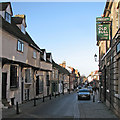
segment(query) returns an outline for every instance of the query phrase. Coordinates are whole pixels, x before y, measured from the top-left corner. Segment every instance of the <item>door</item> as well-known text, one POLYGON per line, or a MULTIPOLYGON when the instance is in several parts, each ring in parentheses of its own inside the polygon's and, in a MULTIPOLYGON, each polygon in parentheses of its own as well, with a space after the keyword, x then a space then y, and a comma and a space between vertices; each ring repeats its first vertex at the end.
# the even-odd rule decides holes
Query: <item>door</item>
POLYGON ((2 73, 2 99, 6 99, 6 94, 7 82, 7 73, 2 73))
POLYGON ((21 99, 23 102, 23 97, 24 91, 23 93, 24 89, 24 84, 25 83, 21 82, 21 99))
POLYGON ((40 94, 39 93, 39 76, 37 76, 36 79, 36 95, 40 94))

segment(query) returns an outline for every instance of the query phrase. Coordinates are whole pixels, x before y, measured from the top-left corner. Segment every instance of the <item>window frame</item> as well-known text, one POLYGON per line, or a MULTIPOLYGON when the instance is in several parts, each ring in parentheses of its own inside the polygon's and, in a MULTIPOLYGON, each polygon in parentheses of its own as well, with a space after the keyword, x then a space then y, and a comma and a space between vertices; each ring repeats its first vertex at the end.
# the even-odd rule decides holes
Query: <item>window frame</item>
POLYGON ((24 51, 24 43, 20 40, 18 40, 17 43, 17 51, 21 52, 22 54, 24 51), (18 44, 19 42, 19 46, 18 44))
POLYGON ((11 15, 7 12, 5 10, 5 20, 9 23, 11 23, 11 15))
POLYGON ((23 24, 21 24, 21 30, 25 35, 25 28, 23 24))
POLYGON ((120 52, 120 42, 118 42, 118 44, 116 46, 116 51, 118 55, 120 52))
POLYGON ((15 65, 12 65, 10 66, 10 89, 12 89, 12 88, 18 88, 19 85, 19 77, 18 77, 18 66, 15 65), (15 68, 14 70, 11 70, 13 66, 13 68, 15 68), (15 69, 17 69, 15 70, 15 69), (15 73, 17 73, 15 74, 15 73), (16 71, 16 72, 15 71, 16 71), (13 74, 14 73, 14 74, 13 74))
POLYGON ((37 57, 37 52, 35 51, 33 51, 33 58, 36 59, 37 57))

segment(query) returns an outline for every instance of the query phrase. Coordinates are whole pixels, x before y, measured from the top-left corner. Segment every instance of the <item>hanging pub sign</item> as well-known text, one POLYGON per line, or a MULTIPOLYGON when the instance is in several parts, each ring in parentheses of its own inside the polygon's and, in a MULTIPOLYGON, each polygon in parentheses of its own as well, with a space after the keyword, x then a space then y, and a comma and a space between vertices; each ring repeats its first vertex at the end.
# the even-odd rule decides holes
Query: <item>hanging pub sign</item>
POLYGON ((96 29, 97 37, 97 41, 108 40, 109 40, 109 38, 110 34, 109 36, 110 30, 109 31, 110 27, 110 17, 97 17, 96 20, 96 29))
POLYGON ((108 21, 109 22, 110 21, 110 17, 97 17, 96 20, 96 22, 107 22, 108 21))
POLYGON ((107 23, 98 23, 96 24, 97 36, 97 41, 108 40, 109 40, 109 24, 107 23))

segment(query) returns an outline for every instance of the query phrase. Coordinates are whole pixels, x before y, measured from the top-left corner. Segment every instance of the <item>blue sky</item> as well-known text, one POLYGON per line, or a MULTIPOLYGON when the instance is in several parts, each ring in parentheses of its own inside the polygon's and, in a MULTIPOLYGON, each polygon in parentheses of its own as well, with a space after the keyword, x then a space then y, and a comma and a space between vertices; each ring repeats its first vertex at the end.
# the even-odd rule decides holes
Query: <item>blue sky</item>
POLYGON ((98 48, 96 45, 96 17, 100 17, 103 12, 105 6, 105 2, 53 2, 14 2, 12 3, 13 13, 14 15, 19 14, 26 14, 27 30, 28 32, 34 41, 37 43, 39 47, 44 49, 45 48, 47 52, 52 52, 52 54, 54 61, 58 63, 58 64, 64 62, 62 61, 66 61, 67 65, 67 66, 71 66, 80 71, 81 75, 83 74, 87 76, 88 75, 89 75, 91 71, 98 69, 98 63, 95 63, 94 58, 94 54, 97 53, 98 55, 98 48))

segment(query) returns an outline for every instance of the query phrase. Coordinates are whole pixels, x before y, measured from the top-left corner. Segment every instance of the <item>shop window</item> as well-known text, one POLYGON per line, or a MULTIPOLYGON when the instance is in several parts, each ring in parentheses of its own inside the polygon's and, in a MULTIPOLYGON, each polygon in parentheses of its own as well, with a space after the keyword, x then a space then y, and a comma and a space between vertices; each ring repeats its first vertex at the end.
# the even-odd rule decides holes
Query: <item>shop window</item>
POLYGON ((25 82, 27 83, 31 83, 31 75, 30 77, 31 73, 31 70, 29 69, 25 69, 25 82))
POLYGON ((50 86, 49 75, 46 75, 46 85, 49 86, 50 86))
POLYGON ((43 76, 39 76, 40 80, 39 78, 39 93, 42 93, 43 91, 43 85, 44 87, 43 82, 43 76))
POLYGON ((17 66, 13 65, 11 65, 10 68, 10 88, 17 88, 18 86, 18 77, 17 66))

